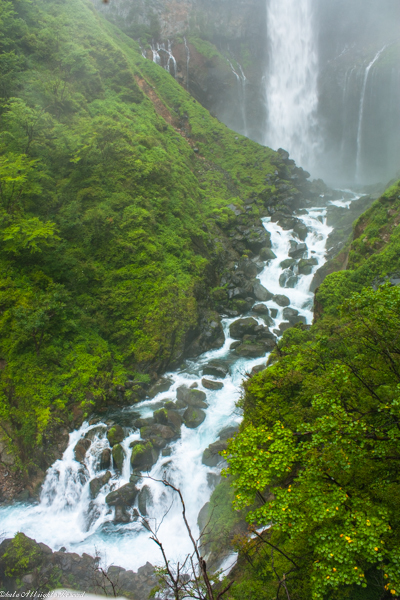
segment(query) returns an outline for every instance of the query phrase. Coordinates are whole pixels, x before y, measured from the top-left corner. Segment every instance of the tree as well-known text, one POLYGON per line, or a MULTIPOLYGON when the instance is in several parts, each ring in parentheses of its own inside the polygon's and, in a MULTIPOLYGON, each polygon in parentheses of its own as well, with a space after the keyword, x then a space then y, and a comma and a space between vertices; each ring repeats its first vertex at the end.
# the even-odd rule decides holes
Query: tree
POLYGON ((292 578, 301 578, 302 569, 311 579, 312 597, 319 600, 345 585, 367 586, 368 573, 381 573, 382 588, 396 598, 400 591, 400 524, 399 520, 400 470, 400 289, 387 284, 375 291, 369 287, 342 305, 340 319, 325 318, 309 332, 299 330, 287 335, 279 345, 275 364, 248 383, 244 403, 249 415, 241 432, 230 445, 226 455, 229 461, 229 472, 235 476, 235 508, 250 506, 258 499, 258 506, 249 512, 248 519, 259 526, 272 524, 269 542, 277 540, 292 568, 292 578))

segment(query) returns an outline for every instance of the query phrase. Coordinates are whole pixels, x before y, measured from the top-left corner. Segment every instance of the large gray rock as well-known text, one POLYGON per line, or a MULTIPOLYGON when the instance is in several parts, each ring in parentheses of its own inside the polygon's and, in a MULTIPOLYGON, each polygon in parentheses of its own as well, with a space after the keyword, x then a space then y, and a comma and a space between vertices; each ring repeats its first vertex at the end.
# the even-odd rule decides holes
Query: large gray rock
POLYGON ((258 304, 253 306, 252 311, 262 316, 265 315, 269 315, 269 310, 267 306, 264 305, 266 304, 258 304))
POLYGON ((74 448, 74 454, 75 460, 76 460, 82 464, 84 463, 84 458, 85 460, 87 450, 89 449, 91 445, 91 441, 88 439, 80 439, 77 443, 74 448))
POLYGON ((308 235, 308 231, 307 227, 302 221, 298 220, 295 225, 294 224, 293 230, 298 236, 300 240, 304 241, 308 235))
POLYGON ((260 357, 265 355, 266 349, 264 344, 260 344, 244 343, 239 346, 234 350, 237 355, 247 358, 255 358, 260 357))
POLYGON ((111 465, 111 451, 109 448, 105 448, 101 453, 100 457, 99 468, 100 470, 104 470, 109 468, 111 465))
POLYGON ((138 490, 133 483, 128 483, 116 490, 111 492, 106 496, 105 501, 109 506, 116 506, 118 505, 127 507, 132 506, 138 494, 138 490))
POLYGON ((196 428, 205 420, 206 414, 204 411, 199 408, 193 407, 188 407, 183 415, 183 419, 185 426, 192 429, 196 428))
POLYGON ((111 447, 118 443, 122 442, 125 437, 125 433, 123 429, 120 425, 113 425, 107 432, 107 438, 109 442, 111 447))
POLYGON ((218 361, 212 361, 203 367, 203 375, 209 375, 220 378, 225 378, 229 371, 228 367, 225 364, 218 361))
POLYGON ((169 379, 164 377, 161 377, 161 378, 157 380, 155 384, 151 386, 148 392, 148 397, 153 398, 158 394, 169 390, 173 382, 169 379))
POLYGON ((259 301, 264 302, 270 300, 273 296, 273 294, 266 289, 261 283, 258 279, 256 281, 253 286, 253 291, 255 298, 259 301))
POLYGON ((112 454, 113 462, 115 469, 121 472, 122 470, 125 457, 125 453, 121 445, 122 444, 117 444, 113 446, 112 450, 112 454))
POLYGON ((304 256, 307 253, 308 249, 306 244, 304 243, 298 243, 300 244, 293 245, 292 249, 289 252, 289 257, 296 258, 300 258, 304 256))
POLYGON ((150 441, 143 441, 139 440, 132 443, 131 461, 131 465, 133 470, 140 471, 146 471, 150 470, 153 465, 157 462, 158 458, 158 452, 150 441))
POLYGON ((148 509, 150 505, 152 502, 152 496, 151 491, 149 486, 145 485, 144 485, 140 491, 138 497, 138 507, 139 511, 142 516, 147 516, 148 514, 148 509))
POLYGON ((214 467, 224 460, 220 453, 226 449, 228 445, 225 440, 219 440, 209 445, 203 453, 202 460, 203 464, 210 467, 214 467))
POLYGON ((184 385, 181 385, 177 390, 177 399, 182 402, 189 406, 204 408, 208 407, 205 400, 206 400, 206 395, 203 391, 196 389, 191 389, 184 385))
POLYGON ((96 498, 102 487, 107 484, 110 479, 111 479, 111 474, 108 470, 105 474, 90 481, 89 486, 90 491, 90 495, 92 499, 96 498))
POLYGON ((267 261, 275 259, 276 257, 275 253, 269 248, 262 248, 260 252, 260 259, 264 261, 267 261))
POLYGON ((275 303, 282 307, 289 306, 290 304, 290 300, 287 296, 280 294, 272 296, 275 303))
POLYGON ((247 317, 233 322, 230 326, 229 331, 230 329, 230 336, 234 339, 241 339, 244 335, 253 333, 255 328, 258 326, 258 322, 254 318, 250 317, 247 317))
POLYGON ((205 378, 203 378, 202 381, 202 385, 207 389, 214 390, 218 390, 223 388, 224 386, 225 385, 221 382, 209 380, 205 378))
POLYGON ((147 427, 140 429, 141 437, 145 440, 149 440, 156 449, 160 449, 166 446, 168 442, 178 437, 176 432, 170 426, 166 425, 158 424, 147 427))
POLYGON ((298 264, 298 270, 299 274, 306 275, 308 275, 312 273, 313 267, 317 265, 318 263, 317 259, 315 258, 310 258, 308 259, 301 259, 298 264))

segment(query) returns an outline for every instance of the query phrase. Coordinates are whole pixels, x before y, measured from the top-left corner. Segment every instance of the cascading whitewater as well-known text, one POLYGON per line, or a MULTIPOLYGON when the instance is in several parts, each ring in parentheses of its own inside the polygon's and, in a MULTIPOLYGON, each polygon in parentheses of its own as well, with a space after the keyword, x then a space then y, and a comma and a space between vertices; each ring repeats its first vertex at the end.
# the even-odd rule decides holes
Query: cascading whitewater
MULTIPOLYGON (((118 410, 111 420, 125 423, 126 436, 121 444, 125 458, 120 471, 110 466, 111 477, 94 498, 90 495, 90 481, 107 473, 100 465, 101 454, 109 445, 106 435, 110 422, 84 423, 80 429, 71 433, 68 447, 63 456, 48 470, 38 505, 18 503, 0 509, 0 529, 7 537, 19 531, 56 549, 63 546, 70 551, 92 554, 99 551, 105 562, 135 570, 147 561, 156 564, 162 563, 159 551, 135 512, 139 509, 153 525, 162 523, 159 534, 170 560, 179 560, 193 549, 183 527, 180 504, 170 491, 154 480, 166 476, 172 483, 180 488, 185 499, 187 516, 194 533, 198 535, 197 518, 200 510, 209 499, 219 475, 219 467, 210 467, 202 463, 203 452, 225 428, 239 425, 240 417, 235 411, 235 402, 239 397, 241 381, 254 366, 266 363, 266 356, 249 359, 237 356, 230 348, 233 341, 229 333, 229 325, 238 317, 223 319, 225 343, 220 349, 207 352, 194 360, 188 360, 181 370, 167 374, 172 383, 168 391, 161 392, 152 399, 118 410), (199 427, 192 429, 182 426, 180 438, 171 443, 165 456, 162 452, 149 473, 150 478, 145 475, 134 484, 144 492, 147 499, 144 513, 138 497, 130 511, 130 522, 115 522, 115 508, 107 506, 105 499, 108 493, 128 483, 131 475, 130 445, 140 439, 140 431, 130 426, 138 417, 147 418, 173 398, 181 384, 189 386, 194 384, 207 395, 206 419, 199 427), (223 388, 215 391, 204 388, 201 382, 203 368, 211 359, 219 359, 229 366, 229 373, 223 380, 223 388), (78 440, 90 440, 91 444, 82 463, 78 462, 73 453, 78 440)), ((325 261, 326 238, 333 229, 326 224, 326 208, 315 207, 298 216, 308 230, 306 241, 309 258, 314 258, 313 266, 308 275, 299 275, 295 268, 293 287, 281 287, 282 261, 287 262, 290 249, 298 239, 293 231, 284 229, 268 217, 263 219, 264 227, 270 232, 273 251, 277 257, 268 262, 259 276, 260 282, 273 294, 286 294, 291 306, 309 324, 312 320, 313 295, 309 290, 314 273, 325 261)), ((277 329, 284 320, 284 309, 272 299, 265 303, 273 317, 270 326, 277 329)), ((349 206, 349 200, 331 202, 339 206, 349 206)), ((258 323, 264 325, 264 320, 253 313, 258 323)))
POLYGON ((286 149, 297 163, 309 169, 313 166, 315 156, 319 145, 317 129, 317 118, 318 92, 317 88, 318 68, 317 35, 313 7, 314 0, 267 0, 267 33, 269 58, 265 78, 265 88, 267 115, 267 121, 264 144, 275 149, 279 147, 286 149))

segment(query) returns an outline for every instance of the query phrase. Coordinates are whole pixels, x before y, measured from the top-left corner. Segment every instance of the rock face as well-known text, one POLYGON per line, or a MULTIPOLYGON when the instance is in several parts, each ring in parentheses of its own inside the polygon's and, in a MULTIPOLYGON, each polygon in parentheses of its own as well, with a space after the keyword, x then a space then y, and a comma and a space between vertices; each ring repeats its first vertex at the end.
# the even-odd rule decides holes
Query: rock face
MULTIPOLYGON (((40 590, 44 593, 57 587, 89 593, 113 595, 112 585, 98 568, 100 558, 94 558, 86 554, 81 555, 60 551, 54 552, 43 543, 39 543, 23 534, 18 532, 17 538, 4 540, 0 545, 0 579, 2 587, 11 593, 27 594, 30 589, 40 590), (20 559, 21 548, 27 559, 22 566, 20 559), (12 576, 8 575, 11 571, 12 576)), ((157 581, 152 565, 148 562, 135 573, 115 566, 108 567, 107 575, 114 585, 118 595, 137 600, 148 600, 152 588, 156 585, 157 581)))

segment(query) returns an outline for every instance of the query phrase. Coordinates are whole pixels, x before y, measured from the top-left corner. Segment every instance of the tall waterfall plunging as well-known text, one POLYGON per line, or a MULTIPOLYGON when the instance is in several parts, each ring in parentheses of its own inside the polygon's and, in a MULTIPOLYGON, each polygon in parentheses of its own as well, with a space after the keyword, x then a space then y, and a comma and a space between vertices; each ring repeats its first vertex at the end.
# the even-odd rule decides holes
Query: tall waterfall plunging
MULTIPOLYGON (((193 550, 183 527, 180 504, 170 491, 154 480, 164 476, 181 489, 186 505, 186 513, 194 534, 198 533, 197 519, 200 510, 209 499, 219 477, 221 465, 209 466, 202 459, 205 449, 219 438, 225 440, 223 432, 238 426, 241 417, 235 410, 235 402, 239 397, 241 383, 254 366, 266 364, 267 353, 259 358, 244 358, 235 353, 229 327, 238 317, 223 319, 225 342, 220 349, 209 351, 192 360, 187 360, 181 369, 166 374, 171 383, 170 388, 138 404, 116 409, 103 420, 98 418, 70 434, 69 444, 62 458, 54 463, 47 473, 39 504, 17 503, 0 509, 0 531, 8 537, 19 530, 57 550, 64 546, 69 551, 93 553, 99 552, 111 563, 129 569, 136 569, 148 561, 154 564, 162 563, 159 551, 140 519, 139 514, 161 525, 159 533, 169 558, 176 561, 193 550), (205 420, 195 429, 182 425, 180 436, 162 451, 147 477, 145 472, 140 478, 131 474, 130 449, 140 438, 142 431, 136 419, 149 419, 157 409, 174 406, 179 411, 178 403, 173 401, 181 384, 198 389, 206 395, 205 420), (125 438, 121 444, 124 460, 119 469, 114 464, 102 465, 103 452, 110 452, 106 431, 114 424, 123 425, 125 438), (107 495, 130 481, 134 483, 139 492, 121 519, 117 517, 117 509, 105 502, 107 495), (203 371, 210 360, 216 360, 226 366, 226 377, 209 376, 221 389, 210 390, 203 385, 203 371), (73 451, 79 441, 89 446, 82 460, 73 451), (102 487, 94 495, 91 483, 102 477, 102 487)), ((333 229, 326 224, 326 205, 303 211, 298 217, 308 229, 303 257, 313 258, 308 274, 299 272, 299 261, 288 259, 288 255, 300 242, 295 231, 284 229, 268 217, 263 218, 264 226, 271 236, 272 250, 276 257, 264 263, 264 268, 259 274, 259 280, 274 296, 266 303, 268 317, 252 311, 250 315, 261 325, 267 325, 279 336, 288 324, 288 310, 304 323, 311 323, 313 300, 310 286, 314 273, 325 261, 326 238, 333 229), (284 293, 290 308, 283 308, 277 297, 284 293)), ((349 207, 348 194, 343 202, 333 201, 329 203, 349 207)))
POLYGON ((312 168, 319 143, 318 139, 316 114, 318 102, 317 80, 318 76, 317 29, 314 17, 313 0, 267 0, 267 28, 269 59, 265 79, 265 89, 267 113, 267 125, 265 133, 264 144, 276 149, 280 147, 288 150, 294 160, 303 167, 312 168))

